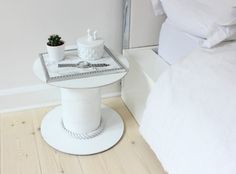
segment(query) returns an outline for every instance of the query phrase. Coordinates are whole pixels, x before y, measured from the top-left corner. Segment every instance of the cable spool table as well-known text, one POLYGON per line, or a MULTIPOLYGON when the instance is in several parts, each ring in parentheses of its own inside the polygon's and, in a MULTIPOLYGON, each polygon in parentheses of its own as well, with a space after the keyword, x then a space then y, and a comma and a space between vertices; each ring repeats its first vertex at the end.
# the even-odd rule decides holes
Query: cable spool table
MULTIPOLYGON (((48 112, 42 121, 41 126, 41 133, 44 140, 51 146, 59 151, 70 154, 79 155, 88 155, 98 153, 106 150, 114 146, 122 137, 124 130, 124 124, 122 119, 117 112, 106 106, 101 106, 101 87, 109 85, 122 79, 128 72, 121 72, 119 73, 102 75, 85 78, 52 82, 47 84, 60 88, 61 94, 61 105, 48 112)), ((44 72, 40 59, 37 59, 34 64, 33 69, 34 73, 42 82, 46 83, 44 72)), ((118 58, 120 62, 128 68, 129 65, 125 57, 112 51, 113 55, 118 58)))

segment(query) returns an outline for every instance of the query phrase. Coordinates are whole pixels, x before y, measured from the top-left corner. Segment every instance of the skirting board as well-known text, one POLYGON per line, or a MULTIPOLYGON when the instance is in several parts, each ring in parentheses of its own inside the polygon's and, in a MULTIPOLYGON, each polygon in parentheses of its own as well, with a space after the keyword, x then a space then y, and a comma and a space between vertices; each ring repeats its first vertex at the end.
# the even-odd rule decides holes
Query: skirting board
MULTIPOLYGON (((58 105, 60 104, 60 91, 58 88, 54 87, 45 84, 41 84, 39 85, 35 85, 29 86, 10 89, 4 90, 0 90, 0 113, 12 112, 17 111, 36 108, 51 106, 58 105)), ((105 87, 102 88, 102 98, 106 98, 119 96, 121 95, 120 88, 120 82, 115 84, 105 87)))

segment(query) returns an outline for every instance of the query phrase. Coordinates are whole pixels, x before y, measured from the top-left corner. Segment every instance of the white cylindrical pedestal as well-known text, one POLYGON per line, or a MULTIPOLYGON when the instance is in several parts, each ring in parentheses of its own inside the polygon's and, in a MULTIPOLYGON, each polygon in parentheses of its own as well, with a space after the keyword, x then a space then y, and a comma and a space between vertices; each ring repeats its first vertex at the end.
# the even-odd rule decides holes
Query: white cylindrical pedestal
POLYGON ((101 98, 100 89, 95 88, 91 89, 66 89, 62 88, 61 91, 61 101, 62 105, 57 107, 48 113, 44 118, 41 125, 41 132, 42 136, 47 143, 54 148, 60 151, 71 154, 82 155, 86 155, 93 154, 104 151, 112 147, 119 141, 123 134, 124 128, 123 120, 121 118, 116 112, 109 108, 105 107, 101 107, 101 98))
POLYGON ((101 123, 101 97, 100 90, 99 88, 87 89, 66 89, 62 88, 61 91, 61 99, 63 114, 63 123, 65 128, 69 131, 76 134, 87 134, 98 129, 101 123))

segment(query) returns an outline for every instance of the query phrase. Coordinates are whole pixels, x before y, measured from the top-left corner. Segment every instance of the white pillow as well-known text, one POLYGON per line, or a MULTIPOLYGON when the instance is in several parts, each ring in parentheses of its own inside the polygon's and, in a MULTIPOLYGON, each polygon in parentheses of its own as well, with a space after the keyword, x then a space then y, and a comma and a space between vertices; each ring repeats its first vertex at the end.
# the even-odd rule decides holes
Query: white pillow
POLYGON ((235 0, 207 0, 209 1, 203 0, 161 0, 163 8, 169 20, 182 30, 190 34, 206 39, 202 44, 203 48, 204 47, 210 48, 218 44, 223 41, 228 40, 235 40, 236 31, 236 8, 234 8, 235 0))
POLYGON ((216 23, 219 25, 227 26, 236 25, 236 7, 228 7, 227 9, 227 7, 224 9, 220 8, 222 9, 220 15, 218 16, 217 17, 216 23))
POLYGON ((206 38, 208 34, 210 29, 213 27, 212 18, 212 17, 207 15, 207 11, 208 9, 201 3, 196 3, 196 1, 186 0, 162 0, 162 5, 165 12, 168 18, 179 28, 186 32, 199 37, 206 38))
POLYGON ((151 0, 153 8, 153 9, 155 16, 163 15, 164 13, 160 0, 151 0))
POLYGON ((202 42, 202 39, 195 37, 191 36, 188 34, 180 30, 174 26, 172 24, 167 18, 165 22, 163 23, 161 28, 159 40, 158 53, 164 60, 170 64, 173 64, 185 57, 192 52, 195 48, 200 47, 200 43, 202 42))
POLYGON ((232 24, 236 18, 236 13, 232 13, 236 11, 231 4, 234 3, 233 0, 208 0, 210 1, 202 0, 161 0, 163 8, 167 16, 176 26, 184 31, 196 36, 204 38, 207 38, 218 25, 232 25, 232 24))
POLYGON ((234 26, 218 26, 212 33, 204 42, 203 40, 202 46, 206 48, 211 48, 215 46, 224 41, 235 40, 236 40, 236 25, 232 25, 234 26))

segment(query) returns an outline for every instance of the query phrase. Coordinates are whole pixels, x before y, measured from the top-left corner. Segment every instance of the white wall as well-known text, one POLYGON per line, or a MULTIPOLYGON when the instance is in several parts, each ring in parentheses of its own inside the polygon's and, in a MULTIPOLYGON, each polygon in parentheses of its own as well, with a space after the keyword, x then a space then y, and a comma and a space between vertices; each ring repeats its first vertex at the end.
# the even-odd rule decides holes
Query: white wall
POLYGON ((88 27, 92 29, 97 29, 101 35, 106 40, 106 44, 113 48, 113 49, 121 51, 122 29, 122 0, 18 0, 0 0, 0 91, 8 89, 34 85, 42 83, 36 78, 32 72, 32 65, 39 52, 45 51, 45 45, 49 34, 56 33, 60 34, 63 37, 67 44, 74 44, 77 37, 84 35, 88 27))
MULTIPOLYGON (((48 86, 39 81, 34 75, 32 71, 32 67, 33 63, 38 56, 38 53, 46 51, 46 44, 48 36, 55 33, 61 35, 68 45, 75 44, 76 38, 85 35, 88 28, 98 30, 98 34, 105 39, 106 45, 117 51, 121 52, 122 34, 122 4, 123 0, 18 0, 0 0, 0 112, 9 111, 58 103, 60 98, 59 90, 48 86)), ((120 89, 119 83, 118 83, 102 90, 106 96, 113 95, 119 95, 120 89)))

